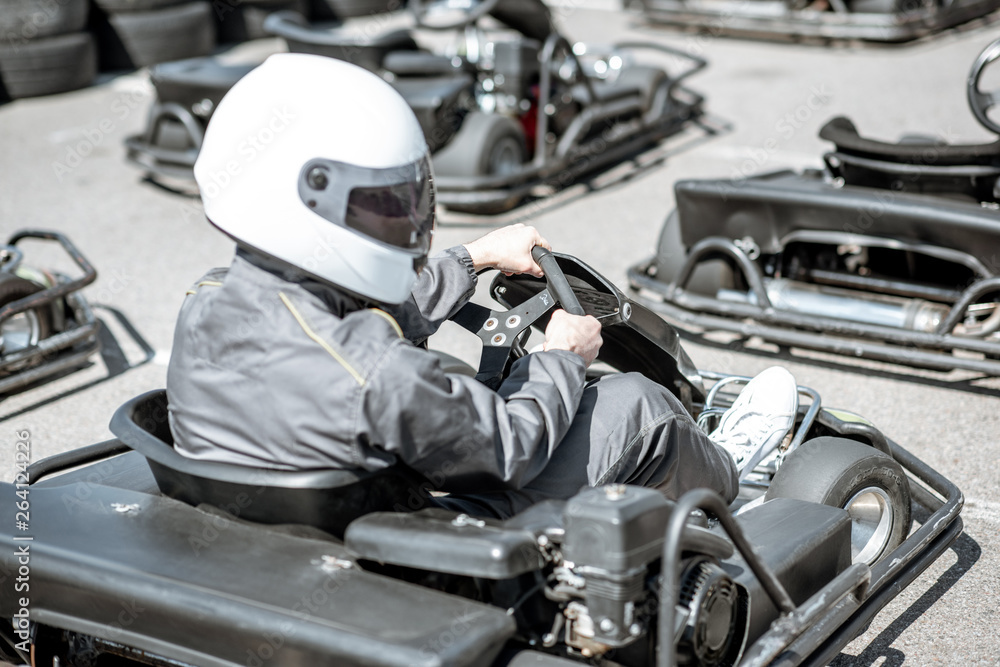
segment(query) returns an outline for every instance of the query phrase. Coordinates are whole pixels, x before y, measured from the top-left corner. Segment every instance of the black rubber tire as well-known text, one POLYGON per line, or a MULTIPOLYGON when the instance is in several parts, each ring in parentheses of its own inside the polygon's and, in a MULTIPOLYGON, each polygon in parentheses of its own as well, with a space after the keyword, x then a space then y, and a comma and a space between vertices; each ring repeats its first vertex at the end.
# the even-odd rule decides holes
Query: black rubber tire
POLYGON ((0 91, 5 91, 11 100, 65 92, 89 86, 97 75, 97 53, 93 37, 89 33, 80 32, 34 40, 21 44, 0 44, 0 91))
POLYGON ((88 0, 57 0, 46 2, 42 0, 1 0, 0 5, 0 42, 6 46, 22 44, 30 40, 80 31, 86 27, 89 7, 88 0))
POLYGON ((152 11, 182 4, 187 0, 94 0, 96 6, 107 13, 138 12, 152 11))
MULTIPOLYGON (((36 293, 45 288, 41 285, 8 272, 0 272, 0 307, 36 293)), ((53 312, 50 303, 45 305, 32 309, 36 317, 39 341, 51 335, 53 328, 53 312)))
POLYGON ((662 116, 669 102, 670 90, 670 80, 667 74, 662 69, 650 66, 634 65, 623 69, 613 85, 618 88, 630 87, 638 89, 642 93, 644 118, 649 122, 662 116))
POLYGON ((309 16, 309 0, 272 0, 252 3, 245 0, 241 2, 234 0, 219 0, 214 12, 217 20, 218 38, 219 43, 233 43, 273 36, 264 30, 263 25, 266 18, 273 13, 281 11, 293 11, 307 17, 309 16))
MULTIPOLYGON (((908 481, 900 465, 889 456, 871 446, 849 439, 834 437, 819 437, 804 443, 787 457, 777 472, 765 496, 765 500, 781 497, 798 499, 846 509, 848 502, 859 492, 866 489, 881 490, 888 499, 892 514, 884 538, 867 557, 859 560, 870 565, 893 551, 908 535, 911 524, 911 501, 908 481)), ((852 531, 857 527, 852 520, 852 531)), ((852 544, 852 552, 856 551, 856 546, 852 544)), ((856 557, 861 554, 851 553, 856 557)))
MULTIPOLYGON (((678 212, 674 210, 668 216, 660 235, 655 263, 657 280, 666 284, 671 283, 679 274, 687 257, 687 249, 682 242, 678 212)), ((698 264, 686 285, 688 291, 706 296, 715 297, 720 289, 735 289, 735 273, 731 264, 726 259, 709 259, 698 264)))
POLYGON ((152 65, 157 63, 207 55, 213 50, 216 44, 215 24, 211 3, 197 1, 153 11, 120 13, 108 15, 94 25, 100 48, 100 66, 102 70, 130 69, 152 65))
POLYGON ((524 131, 518 122, 506 116, 475 111, 468 114, 453 139, 441 150, 433 155, 434 172, 441 176, 480 176, 510 173, 510 169, 522 166, 527 156, 524 131))

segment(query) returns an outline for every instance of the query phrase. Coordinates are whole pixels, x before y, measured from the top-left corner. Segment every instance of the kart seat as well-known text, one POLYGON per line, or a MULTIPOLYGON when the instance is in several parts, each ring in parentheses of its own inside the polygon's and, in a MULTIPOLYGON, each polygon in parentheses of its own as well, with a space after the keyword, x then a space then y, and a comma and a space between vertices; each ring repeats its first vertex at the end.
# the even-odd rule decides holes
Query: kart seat
POLYGON ((150 69, 150 79, 157 92, 158 103, 172 102, 189 109, 200 102, 208 114, 217 105, 225 94, 244 76, 257 66, 257 64, 224 65, 212 57, 200 57, 159 64, 150 69), (202 101, 207 99, 211 102, 211 108, 202 101))
POLYGON ((846 184, 909 192, 955 196, 981 202, 996 201, 1000 193, 1000 140, 985 144, 953 145, 930 138, 905 140, 895 143, 882 142, 861 137, 852 122, 844 117, 835 117, 820 130, 820 137, 834 143, 837 149, 823 157, 832 176, 842 178, 846 184))
POLYGON ((1000 161, 1000 140, 984 144, 951 144, 931 141, 890 143, 861 137, 851 120, 845 117, 839 116, 830 120, 820 129, 819 137, 834 143, 839 152, 857 155, 874 159, 910 164, 931 164, 943 166, 984 165, 996 166, 1000 161))
POLYGON ((160 491, 165 495, 195 506, 204 504, 221 509, 242 519, 269 524, 305 524, 341 537, 350 521, 364 514, 423 505, 414 500, 425 500, 419 484, 423 481, 416 473, 400 465, 373 472, 358 470, 323 469, 290 471, 256 468, 187 458, 175 450, 168 420, 167 396, 165 390, 156 390, 131 399, 114 413, 110 426, 113 433, 125 444, 145 456, 160 491))
POLYGON ((409 30, 391 30, 382 32, 370 37, 345 30, 339 23, 310 25, 304 16, 293 11, 275 12, 266 18, 263 26, 265 31, 284 38, 291 52, 319 55, 347 61, 373 71, 381 69, 384 57, 391 51, 420 51, 409 30))
POLYGON ((462 119, 472 103, 472 77, 464 72, 445 76, 429 77, 400 77, 390 83, 401 95, 413 111, 420 124, 431 151, 435 151, 453 138, 461 124, 462 119))
POLYGON ((202 143, 205 126, 224 95, 244 76, 258 64, 223 65, 215 57, 202 57, 159 64, 150 69, 150 79, 157 92, 157 98, 150 110, 145 132, 126 138, 128 158, 155 173, 184 178, 189 178, 202 143))
POLYGON ((384 58, 382 64, 383 68, 399 77, 420 77, 443 76, 459 74, 464 71, 475 71, 467 61, 422 51, 405 50, 388 53, 384 58))
POLYGON ((540 0, 504 0, 497 3, 490 13, 492 17, 528 38, 544 43, 548 37, 556 31, 550 11, 545 3, 540 0))
POLYGON ((607 103, 631 97, 640 97, 644 93, 635 85, 619 85, 615 82, 607 82, 599 80, 592 80, 592 86, 594 94, 592 97, 588 88, 583 82, 572 87, 573 99, 586 106, 595 103, 607 103))

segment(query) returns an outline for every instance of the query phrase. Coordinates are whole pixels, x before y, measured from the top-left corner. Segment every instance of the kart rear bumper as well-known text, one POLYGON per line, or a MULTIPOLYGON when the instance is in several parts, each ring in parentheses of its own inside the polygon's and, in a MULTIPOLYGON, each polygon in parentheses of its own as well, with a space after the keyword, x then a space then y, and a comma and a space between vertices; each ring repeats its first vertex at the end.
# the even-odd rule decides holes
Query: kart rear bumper
MULTIPOLYGON (((960 369, 1000 376, 1000 343, 995 336, 976 337, 955 334, 969 306, 1000 290, 1000 281, 990 254, 1000 238, 1000 228, 993 210, 951 199, 855 186, 836 186, 815 173, 777 172, 739 182, 722 179, 680 182, 675 189, 683 257, 682 264, 675 276, 658 275, 660 256, 632 266, 627 275, 636 300, 684 328, 728 331, 746 337, 755 336, 780 345, 880 360, 943 371, 960 369), (747 248, 766 256, 780 254, 793 242, 884 247, 940 258, 965 267, 974 278, 967 287, 951 289, 902 281, 836 274, 838 280, 853 281, 848 287, 857 294, 861 305, 866 295, 895 294, 947 304, 947 314, 929 331, 853 321, 831 313, 794 310, 787 300, 775 301, 769 296, 761 261, 750 258, 747 248), (746 301, 723 300, 718 293, 701 294, 688 287, 696 266, 709 258, 725 258, 749 288, 746 301)), ((806 266, 806 273, 819 284, 824 281, 822 267, 806 266)), ((661 246, 661 255, 675 249, 661 246)))
POLYGON ((945 7, 921 8, 885 13, 820 11, 791 8, 785 1, 743 0, 642 0, 643 11, 649 20, 678 26, 703 28, 714 34, 753 35, 779 39, 802 38, 833 40, 861 40, 881 42, 903 42, 929 35, 989 13, 1000 7, 998 0, 960 0, 945 7))
POLYGON ((59 233, 33 230, 21 230, 10 238, 7 245, 14 246, 26 239, 50 241, 59 244, 83 274, 74 279, 59 277, 53 286, 0 308, 0 321, 17 314, 64 299, 67 306, 67 321, 64 329, 39 341, 36 345, 0 358, 0 395, 18 390, 81 365, 100 349, 98 334, 99 325, 88 304, 78 290, 96 281, 97 271, 68 238, 59 233))

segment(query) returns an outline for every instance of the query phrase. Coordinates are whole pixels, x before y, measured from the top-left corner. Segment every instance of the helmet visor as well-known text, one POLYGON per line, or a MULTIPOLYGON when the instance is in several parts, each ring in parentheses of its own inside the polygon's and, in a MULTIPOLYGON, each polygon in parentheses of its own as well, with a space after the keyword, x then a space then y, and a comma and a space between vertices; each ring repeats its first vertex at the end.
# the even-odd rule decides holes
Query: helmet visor
POLYGON ((433 181, 429 157, 425 155, 421 159, 403 166, 379 169, 356 166, 324 159, 314 159, 305 165, 299 178, 299 193, 304 203, 316 213, 332 223, 342 226, 380 243, 407 251, 419 258, 425 256, 429 249, 435 221, 435 207, 433 181))
POLYGON ((424 252, 428 251, 434 220, 434 199, 431 174, 425 160, 408 166, 413 171, 405 180, 377 185, 353 187, 348 197, 344 221, 346 226, 383 243, 405 249, 417 250, 424 252))

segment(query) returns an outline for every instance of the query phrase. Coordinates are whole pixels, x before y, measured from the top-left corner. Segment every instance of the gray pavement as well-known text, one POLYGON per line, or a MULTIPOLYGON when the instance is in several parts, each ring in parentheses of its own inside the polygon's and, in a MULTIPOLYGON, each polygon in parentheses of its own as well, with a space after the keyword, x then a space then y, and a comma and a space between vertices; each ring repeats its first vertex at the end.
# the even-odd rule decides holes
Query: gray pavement
MULTIPOLYGON (((527 220, 538 226, 555 248, 577 255, 623 286, 627 266, 652 254, 661 224, 673 203, 672 184, 680 178, 749 175, 783 167, 819 166, 824 144, 816 135, 823 122, 837 114, 849 115, 865 135, 891 140, 906 132, 932 134, 957 143, 991 140, 970 114, 965 101, 965 75, 978 52, 997 35, 984 21, 906 46, 814 46, 743 41, 651 28, 605 0, 567 0, 556 7, 559 20, 571 38, 603 44, 634 37, 658 41, 708 57, 711 66, 689 84, 706 95, 711 124, 723 130, 713 137, 696 128, 642 157, 648 168, 619 170, 602 179, 593 191, 578 186, 555 199, 505 217, 502 221, 527 220)), ((209 267, 228 264, 233 245, 204 221, 198 202, 142 182, 140 174, 124 162, 123 138, 142 129, 152 92, 143 72, 108 78, 90 89, 48 98, 20 101, 0 107, 0 230, 4 237, 18 227, 51 228, 67 233, 99 268, 100 279, 85 292, 91 300, 123 311, 159 354, 153 361, 108 381, 103 364, 0 402, 0 478, 13 477, 15 432, 29 430, 35 459, 109 438, 108 421, 116 406, 138 393, 163 386, 175 315, 188 286, 209 267)), ((873 420, 884 432, 956 483, 966 495, 965 532, 949 551, 881 613, 865 633, 846 648, 836 665, 1000 665, 1000 381, 959 373, 933 373, 821 355, 808 360, 753 353, 689 343, 689 352, 701 368, 751 375, 776 362, 786 364, 801 383, 818 389, 826 404, 854 410, 873 420)), ((499 222, 445 214, 435 242, 438 249, 473 238, 499 222)), ((453 330, 445 330, 435 344, 474 360, 476 347, 453 330)), ((265 52, 281 46, 267 41, 239 48, 238 52, 265 52)), ((58 257, 38 247, 40 264, 58 263, 58 257)))

